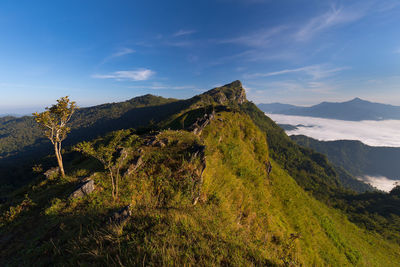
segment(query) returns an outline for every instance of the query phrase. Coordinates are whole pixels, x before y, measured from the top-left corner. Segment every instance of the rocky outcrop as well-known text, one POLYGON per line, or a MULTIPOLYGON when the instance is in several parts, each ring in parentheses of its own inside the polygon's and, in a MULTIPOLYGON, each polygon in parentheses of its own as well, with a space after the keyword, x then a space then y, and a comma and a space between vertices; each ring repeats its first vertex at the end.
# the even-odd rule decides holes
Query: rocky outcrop
POLYGON ((159 139, 158 136, 159 132, 157 132, 157 133, 146 136, 144 141, 144 145, 147 146, 164 147, 168 144, 168 140, 166 139, 159 139))
POLYGON ((269 176, 272 170, 272 166, 270 162, 267 160, 265 164, 266 165, 266 169, 268 177, 269 179, 269 176))
POLYGON ((94 181, 91 179, 85 179, 85 180, 81 182, 69 196, 69 199, 73 199, 82 197, 87 195, 93 192, 94 188, 94 181))
POLYGON ((113 214, 110 218, 110 222, 113 223, 118 224, 122 224, 129 219, 130 216, 132 215, 131 210, 131 205, 128 205, 115 212, 113 214))
POLYGON ((229 84, 223 85, 225 86, 215 88, 205 93, 204 94, 204 95, 208 95, 212 97, 214 101, 222 105, 226 104, 229 102, 234 102, 240 104, 244 103, 247 100, 245 91, 240 81, 237 80, 229 84))
POLYGON ((215 117, 215 112, 213 112, 209 114, 204 114, 204 116, 200 118, 198 118, 194 124, 189 128, 194 134, 199 135, 201 134, 204 129, 215 117))
POLYGON ((135 172, 143 163, 143 154, 140 155, 134 158, 132 162, 129 166, 127 170, 124 175, 124 176, 128 176, 135 172))
POLYGON ((200 163, 199 167, 195 170, 193 179, 195 183, 193 193, 193 205, 196 205, 200 199, 202 186, 203 184, 203 173, 206 167, 205 146, 201 145, 198 145, 193 148, 192 158, 190 159, 193 161, 197 159, 197 158, 200 159, 200 163))
POLYGON ((60 171, 60 168, 58 167, 54 167, 47 170, 47 171, 43 173, 46 178, 49 179, 54 177, 58 175, 60 171))

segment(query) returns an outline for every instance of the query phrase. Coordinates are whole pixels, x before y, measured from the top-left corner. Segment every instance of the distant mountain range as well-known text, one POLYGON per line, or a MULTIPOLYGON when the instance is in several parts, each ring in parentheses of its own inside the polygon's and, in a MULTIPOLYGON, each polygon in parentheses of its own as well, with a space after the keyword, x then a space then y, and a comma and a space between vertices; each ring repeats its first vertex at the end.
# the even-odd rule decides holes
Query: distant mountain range
POLYGON ((8 113, 6 114, 0 114, 0 118, 3 117, 21 117, 25 115, 18 114, 8 113))
POLYGON ((304 107, 280 103, 260 104, 258 106, 261 110, 267 113, 304 116, 334 119, 354 121, 369 120, 377 120, 400 119, 400 106, 396 106, 385 104, 371 102, 357 98, 346 102, 325 102, 309 107, 304 107))

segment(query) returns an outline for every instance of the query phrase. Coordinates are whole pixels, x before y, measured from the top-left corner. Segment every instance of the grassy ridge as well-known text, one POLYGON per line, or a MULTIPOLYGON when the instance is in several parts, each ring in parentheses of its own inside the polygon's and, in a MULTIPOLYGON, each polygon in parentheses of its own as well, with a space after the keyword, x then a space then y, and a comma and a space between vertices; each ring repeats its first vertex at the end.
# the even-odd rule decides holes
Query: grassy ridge
MULTIPOLYGON (((96 186, 95 193, 75 201, 66 199, 80 177, 88 175, 95 170, 101 170, 95 161, 77 156, 71 176, 65 179, 55 178, 48 180, 41 179, 19 194, 16 199, 17 204, 3 212, 0 232, 9 241, 0 243, 0 256, 3 265, 25 265, 34 262, 38 265, 139 265, 163 266, 174 265, 277 266, 286 265, 345 266, 349 265, 370 266, 398 266, 400 257, 398 246, 385 241, 380 237, 361 230, 347 220, 343 214, 324 205, 305 192, 288 174, 269 158, 265 134, 258 129, 247 115, 233 112, 219 112, 200 137, 186 131, 163 131, 156 137, 166 143, 165 147, 144 145, 146 136, 131 138, 132 142, 125 149, 133 148, 130 157, 134 158, 139 148, 144 150, 144 165, 136 172, 121 179, 121 197, 116 203, 111 200, 109 179, 106 173, 98 172, 93 176, 96 186), (205 144, 206 167, 203 177, 204 181, 199 201, 196 205, 192 205, 192 178, 200 164, 198 160, 192 159, 193 148, 205 144), (122 225, 107 223, 112 213, 128 204, 132 205, 132 216, 122 225), (272 173, 268 176, 265 163, 272 161, 272 173), (36 228, 31 226, 31 221, 35 221, 36 228)), ((127 132, 127 137, 134 136, 134 132, 127 132)))
POLYGON ((360 228, 349 222, 344 212, 328 207, 313 197, 316 196, 328 203, 336 203, 337 192, 343 192, 337 175, 322 155, 297 146, 280 129, 249 102, 238 105, 244 93, 239 82, 230 85, 190 99, 171 103, 177 110, 153 126, 164 130, 157 132, 130 129, 117 131, 91 141, 95 145, 105 145, 116 136, 123 136, 120 146, 114 155, 121 164, 120 194, 115 202, 111 196, 111 184, 109 175, 95 159, 85 157, 75 152, 69 152, 65 157, 68 176, 64 180, 56 176, 46 179, 40 175, 30 185, 15 192, 12 199, 0 205, 0 264, 7 266, 40 265, 161 266, 191 265, 256 266, 400 266, 399 245, 386 240, 381 236, 360 228), (77 199, 67 198, 81 179, 89 175, 96 184, 93 194, 77 199), (188 130, 193 122, 214 111, 215 116, 199 136, 188 130), (132 215, 127 220, 120 223, 112 219, 116 212, 128 205, 132 215), (130 171, 140 155, 143 163, 135 171, 130 171), (272 162, 272 173, 266 172, 272 162))

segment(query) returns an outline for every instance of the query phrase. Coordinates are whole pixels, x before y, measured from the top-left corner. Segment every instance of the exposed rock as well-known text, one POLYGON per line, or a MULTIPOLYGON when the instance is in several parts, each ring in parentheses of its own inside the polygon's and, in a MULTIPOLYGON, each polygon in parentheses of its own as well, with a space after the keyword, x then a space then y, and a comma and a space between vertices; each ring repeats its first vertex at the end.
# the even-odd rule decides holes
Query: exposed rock
POLYGON ((141 156, 137 156, 132 162, 125 173, 124 176, 128 176, 132 174, 134 172, 142 165, 143 161, 143 155, 139 155, 141 156))
POLYGON ((121 224, 128 220, 131 215, 132 215, 131 210, 131 205, 127 205, 118 211, 114 212, 110 219, 110 222, 115 223, 121 224))
POLYGON ((69 197, 70 199, 79 198, 89 194, 94 191, 94 181, 91 179, 86 179, 82 181, 70 195, 69 197))
POLYGON ((59 174, 60 170, 60 168, 58 167, 54 167, 47 170, 47 171, 43 173, 47 179, 53 178, 54 177, 59 174))
POLYGON ((167 139, 163 139, 161 140, 157 139, 152 145, 157 147, 161 147, 161 148, 166 146, 168 144, 168 140, 167 139))
POLYGON ((270 162, 268 161, 264 164, 266 164, 266 168, 268 176, 269 179, 269 176, 272 170, 272 166, 270 162))
POLYGON ((195 186, 193 192, 193 205, 196 205, 198 201, 201 196, 201 190, 203 182, 203 173, 206 167, 205 146, 201 145, 194 146, 194 150, 192 156, 192 161, 196 158, 200 158, 200 166, 196 170, 193 178, 195 182, 195 186))
POLYGON ((120 156, 119 161, 122 162, 128 157, 129 151, 127 149, 123 148, 120 152, 120 156))
POLYGON ((199 135, 201 134, 204 129, 215 117, 215 112, 208 114, 203 114, 205 115, 201 118, 198 118, 194 124, 189 128, 194 134, 199 135))
POLYGON ((149 135, 144 138, 144 145, 146 146, 150 146, 154 144, 157 140, 157 134, 159 133, 157 133, 149 135))
POLYGON ((208 95, 212 97, 214 101, 220 104, 225 104, 229 101, 235 102, 239 104, 245 103, 246 99, 246 94, 244 89, 240 81, 235 81, 231 83, 220 87, 215 88, 209 91, 204 93, 204 95, 208 95))
POLYGON ((158 139, 157 135, 160 133, 155 133, 157 134, 148 135, 150 136, 145 137, 144 145, 147 146, 165 147, 168 143, 168 140, 166 139, 158 139))

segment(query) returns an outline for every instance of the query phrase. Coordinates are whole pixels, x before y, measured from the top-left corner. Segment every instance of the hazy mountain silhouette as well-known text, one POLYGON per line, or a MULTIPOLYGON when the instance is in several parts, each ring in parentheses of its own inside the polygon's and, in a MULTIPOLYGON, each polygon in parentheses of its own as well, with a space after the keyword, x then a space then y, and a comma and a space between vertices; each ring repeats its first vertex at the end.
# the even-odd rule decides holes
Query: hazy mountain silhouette
POLYGON ((314 106, 306 107, 295 106, 291 105, 278 103, 264 104, 259 104, 258 107, 263 111, 269 113, 291 115, 306 116, 335 119, 354 121, 367 120, 377 120, 400 119, 400 106, 396 106, 385 104, 371 102, 359 98, 355 98, 345 102, 323 102, 314 106))

